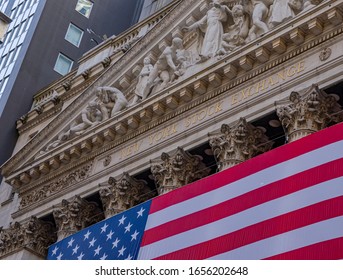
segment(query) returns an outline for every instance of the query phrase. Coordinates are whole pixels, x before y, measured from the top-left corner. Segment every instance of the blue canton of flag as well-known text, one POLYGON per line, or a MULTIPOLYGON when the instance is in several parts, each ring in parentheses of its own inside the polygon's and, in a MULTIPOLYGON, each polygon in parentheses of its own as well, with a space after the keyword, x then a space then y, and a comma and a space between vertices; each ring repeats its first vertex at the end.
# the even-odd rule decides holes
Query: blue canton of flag
POLYGON ((48 254, 48 259, 53 260, 122 260, 126 259, 129 260, 137 258, 138 253, 150 207, 151 202, 150 200, 129 210, 100 222, 60 241, 50 246, 48 254))

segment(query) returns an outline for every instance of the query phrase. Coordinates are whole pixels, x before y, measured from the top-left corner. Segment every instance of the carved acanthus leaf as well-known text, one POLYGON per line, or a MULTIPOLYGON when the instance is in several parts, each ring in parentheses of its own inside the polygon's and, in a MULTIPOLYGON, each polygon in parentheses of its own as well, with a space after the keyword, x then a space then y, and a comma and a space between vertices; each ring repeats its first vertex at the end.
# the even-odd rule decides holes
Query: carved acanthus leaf
POLYGON ((76 196, 69 200, 69 201, 64 199, 60 204, 55 207, 53 214, 58 230, 57 235, 59 241, 81 230, 82 229, 102 220, 104 217, 102 212, 98 206, 95 202, 89 202, 79 196, 76 196))
POLYGON ((158 186, 158 190, 159 194, 162 194, 178 188, 202 178, 206 176, 210 173, 210 169, 202 162, 202 157, 196 155, 192 155, 188 152, 183 150, 182 148, 178 147, 175 153, 171 154, 163 153, 160 161, 152 164, 151 169, 152 175, 153 175, 158 186))
POLYGON ((268 151, 272 146, 274 142, 269 141, 262 128, 256 127, 250 124, 242 117, 238 122, 231 127, 229 125, 223 124, 221 128, 221 133, 211 137, 209 143, 217 160, 219 170, 223 170, 245 161, 257 155, 268 151))
POLYGON ((338 122, 342 120, 341 108, 333 95, 329 95, 324 91, 319 89, 317 85, 313 85, 310 87, 298 92, 293 92, 290 94, 289 101, 281 101, 276 103, 277 109, 277 113, 282 125, 287 133, 288 138, 288 142, 291 142, 318 131, 328 126, 329 123, 334 122, 338 122))
POLYGON ((9 228, 5 229, 0 229, 0 257, 8 254, 13 253, 21 249, 28 249, 34 252, 43 258, 47 255, 47 251, 48 247, 55 242, 57 238, 54 227, 52 223, 42 221, 37 218, 32 216, 30 220, 26 223, 22 223, 16 222, 12 223, 9 228))
POLYGON ((153 194, 147 186, 145 181, 135 179, 125 172, 117 181, 114 177, 110 177, 108 182, 109 186, 102 187, 99 192, 103 205, 105 209, 105 214, 106 218, 110 217, 114 215, 129 209, 138 204, 145 201, 153 196, 153 194))

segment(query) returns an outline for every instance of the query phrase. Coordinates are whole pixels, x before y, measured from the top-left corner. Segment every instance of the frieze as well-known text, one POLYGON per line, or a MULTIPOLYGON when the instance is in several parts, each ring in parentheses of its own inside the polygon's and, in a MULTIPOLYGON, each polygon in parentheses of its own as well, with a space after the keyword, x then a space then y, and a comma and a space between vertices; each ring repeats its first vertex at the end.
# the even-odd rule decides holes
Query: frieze
POLYGON ((37 187, 32 190, 25 193, 21 194, 21 199, 19 208, 20 210, 32 205, 33 204, 41 202, 50 197, 66 189, 71 186, 84 180, 89 176, 92 167, 92 163, 91 163, 77 169, 66 175, 65 174, 59 178, 44 185, 39 187, 37 187))

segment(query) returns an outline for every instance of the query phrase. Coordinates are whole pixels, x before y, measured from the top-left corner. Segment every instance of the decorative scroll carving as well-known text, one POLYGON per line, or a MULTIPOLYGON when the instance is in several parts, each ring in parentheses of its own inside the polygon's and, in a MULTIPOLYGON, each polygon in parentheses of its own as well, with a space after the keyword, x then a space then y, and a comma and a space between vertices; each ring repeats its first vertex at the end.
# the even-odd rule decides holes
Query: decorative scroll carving
POLYGON ((22 224, 18 222, 12 223, 8 229, 0 229, 0 257, 8 254, 13 253, 21 249, 28 249, 32 251, 43 258, 47 255, 47 250, 50 245, 56 242, 56 238, 55 229, 52 223, 42 221, 33 216, 27 223, 22 224))
POLYGON ((210 171, 205 165, 202 161, 202 157, 196 155, 192 155, 188 152, 184 151, 182 148, 178 147, 175 153, 168 155, 167 153, 163 153, 160 161, 155 164, 152 164, 151 169, 152 175, 153 175, 158 186, 158 193, 163 194, 195 181, 204 177, 208 175, 210 171))
POLYGON ((271 149, 273 142, 268 140, 268 137, 264 133, 263 128, 255 127, 247 122, 243 117, 236 124, 231 127, 229 125, 223 124, 221 128, 221 134, 211 137, 209 143, 218 162, 218 169, 221 171, 228 168, 245 161, 257 155, 265 152, 271 149))
POLYGON ((47 198, 77 183, 82 181, 87 178, 91 170, 92 164, 91 163, 77 169, 66 175, 64 175, 58 179, 40 187, 36 188, 32 191, 22 195, 20 203, 20 209, 27 207, 35 203, 42 201, 47 198))
POLYGON ((117 181, 114 177, 110 177, 108 181, 109 185, 110 186, 102 187, 99 192, 105 211, 105 217, 108 218, 119 213, 129 209, 134 206, 152 197, 152 192, 147 186, 145 181, 141 180, 137 180, 125 172, 117 181))
POLYGON ((75 196, 69 201, 64 199, 61 204, 56 206, 55 210, 53 211, 53 215, 58 229, 57 233, 58 241, 63 239, 95 223, 100 221, 104 218, 103 214, 98 206, 95 202, 89 202, 83 199, 79 196, 75 196))
POLYGON ((342 114, 338 113, 341 109, 334 96, 326 94, 324 91, 319 89, 317 85, 312 85, 311 87, 299 92, 292 92, 290 95, 289 101, 281 101, 276 103, 277 109, 277 114, 285 130, 288 137, 288 142, 291 142, 306 136, 314 132, 316 132, 328 126, 329 122, 338 122, 342 120, 342 114))

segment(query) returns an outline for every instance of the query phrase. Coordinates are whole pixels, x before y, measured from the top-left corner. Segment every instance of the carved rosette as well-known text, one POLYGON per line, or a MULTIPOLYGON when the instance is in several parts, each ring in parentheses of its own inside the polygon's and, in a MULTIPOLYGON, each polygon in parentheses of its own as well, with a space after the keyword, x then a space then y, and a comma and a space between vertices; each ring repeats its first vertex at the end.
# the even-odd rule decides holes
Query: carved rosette
POLYGON ((292 142, 296 140, 311 134, 327 127, 329 123, 342 121, 342 114, 338 112, 341 110, 340 106, 333 95, 329 95, 322 90, 319 89, 317 85, 312 85, 312 86, 302 91, 291 93, 288 101, 281 101, 276 104, 277 110, 277 114, 288 136, 288 142, 292 142))
POLYGON ((257 155, 270 150, 273 144, 264 133, 263 128, 254 127, 243 118, 241 118, 238 122, 231 127, 229 125, 223 124, 221 128, 221 133, 217 135, 211 136, 209 143, 212 149, 218 163, 218 167, 219 171, 226 169, 245 161, 257 155))
POLYGON ((105 210, 105 217, 108 218, 129 209, 138 204, 150 199, 153 195, 151 191, 144 180, 138 180, 132 177, 126 172, 118 179, 110 177, 108 181, 109 186, 103 187, 100 189, 99 194, 105 210))
POLYGON ((101 221, 104 217, 102 212, 98 206, 95 202, 89 202, 83 199, 79 196, 75 196, 69 201, 64 199, 61 204, 57 205, 53 212, 53 215, 58 229, 57 233, 58 241, 59 241, 97 222, 101 221))
POLYGON ((192 155, 188 152, 183 150, 182 148, 178 147, 175 153, 171 154, 163 153, 159 162, 152 164, 151 169, 152 174, 158 186, 158 192, 160 195, 168 192, 193 182, 202 178, 208 175, 210 171, 202 161, 202 157, 197 155, 192 155))
POLYGON ((32 216, 30 220, 26 223, 22 224, 18 222, 12 223, 8 229, 0 229, 0 257, 16 252, 22 249, 26 249, 43 258, 45 258, 47 254, 48 245, 49 246, 55 242, 57 238, 54 227, 52 223, 42 221, 37 218, 32 216))

